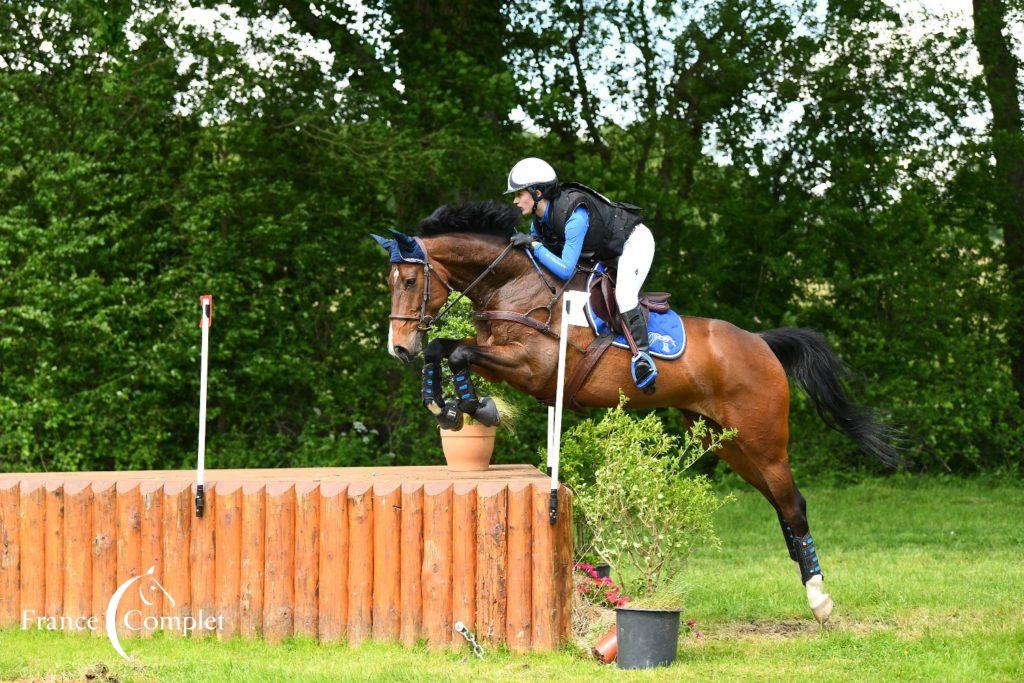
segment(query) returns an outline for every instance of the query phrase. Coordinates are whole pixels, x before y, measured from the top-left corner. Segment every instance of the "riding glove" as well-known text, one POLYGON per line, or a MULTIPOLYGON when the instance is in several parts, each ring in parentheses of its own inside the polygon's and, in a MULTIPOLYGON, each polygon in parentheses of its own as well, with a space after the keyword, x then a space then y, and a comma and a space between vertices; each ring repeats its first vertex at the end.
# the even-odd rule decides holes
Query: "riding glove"
POLYGON ((529 248, 531 244, 536 238, 531 235, 516 231, 510 238, 510 242, 516 247, 525 247, 529 248))

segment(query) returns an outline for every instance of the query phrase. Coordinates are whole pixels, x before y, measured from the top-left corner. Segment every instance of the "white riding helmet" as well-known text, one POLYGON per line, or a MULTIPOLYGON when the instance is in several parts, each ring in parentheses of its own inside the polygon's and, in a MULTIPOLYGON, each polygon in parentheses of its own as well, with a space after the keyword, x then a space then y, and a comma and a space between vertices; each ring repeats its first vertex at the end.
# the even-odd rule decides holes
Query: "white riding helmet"
POLYGON ((516 163, 508 174, 506 194, 515 192, 522 189, 534 186, 542 187, 557 182, 556 173, 552 166, 542 159, 531 157, 523 159, 516 163))

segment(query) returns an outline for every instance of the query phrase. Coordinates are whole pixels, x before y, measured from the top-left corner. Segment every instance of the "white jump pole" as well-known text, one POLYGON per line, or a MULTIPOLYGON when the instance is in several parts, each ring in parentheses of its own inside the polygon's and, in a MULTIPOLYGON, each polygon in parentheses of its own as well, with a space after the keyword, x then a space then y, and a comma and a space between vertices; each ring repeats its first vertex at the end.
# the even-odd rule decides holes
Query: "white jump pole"
POLYGON ((202 517, 205 505, 204 492, 206 420, 207 400, 208 362, 209 330, 212 325, 212 317, 213 299, 212 295, 203 295, 199 298, 202 312, 199 325, 201 329, 201 365, 198 440, 197 475, 197 483, 195 503, 197 517, 202 517))
POLYGON ((549 523, 553 525, 557 519, 557 500, 563 405, 564 407, 564 382, 569 324, 587 326, 584 307, 589 297, 587 292, 570 290, 563 293, 561 317, 559 328, 559 349, 556 382, 556 390, 555 407, 549 408, 548 459, 548 467, 551 478, 551 487, 549 503, 549 523))

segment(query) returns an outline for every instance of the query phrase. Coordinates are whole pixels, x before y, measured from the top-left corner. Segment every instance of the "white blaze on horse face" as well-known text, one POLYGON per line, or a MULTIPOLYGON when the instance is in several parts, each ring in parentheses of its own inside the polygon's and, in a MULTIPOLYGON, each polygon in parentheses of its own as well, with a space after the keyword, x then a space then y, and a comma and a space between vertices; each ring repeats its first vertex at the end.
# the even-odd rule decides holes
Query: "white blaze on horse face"
MULTIPOLYGON (((387 346, 387 352, 393 357, 398 358, 393 345, 393 329, 394 321, 389 320, 387 346)), ((392 292, 394 298, 394 289, 397 285, 399 277, 398 268, 396 264, 392 269, 392 292)))

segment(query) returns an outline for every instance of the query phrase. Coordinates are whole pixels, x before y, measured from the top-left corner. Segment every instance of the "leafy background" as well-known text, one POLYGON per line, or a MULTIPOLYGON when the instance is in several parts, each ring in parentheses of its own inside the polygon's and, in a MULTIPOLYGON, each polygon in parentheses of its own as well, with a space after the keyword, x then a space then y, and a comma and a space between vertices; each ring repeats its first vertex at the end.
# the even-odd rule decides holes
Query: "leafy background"
MULTIPOLYGON (((560 173, 644 207, 659 244, 649 287, 673 292, 680 311, 724 319, 750 330, 792 325, 819 328, 858 372, 855 394, 907 429, 909 454, 927 471, 1019 471, 1023 461, 1021 320, 1024 214, 1014 213, 1014 163, 1022 163, 1017 61, 978 46, 1014 49, 1013 34, 908 14, 884 2, 717 0, 684 4, 653 1, 425 2, 372 0, 360 5, 254 0, 225 5, 164 2, 16 2, 0 9, 0 471, 189 467, 195 450, 199 294, 214 293, 208 450, 211 467, 436 463, 441 455, 430 417, 418 403, 418 377, 400 368, 385 352, 388 303, 384 258, 367 233, 390 227, 408 229, 440 203, 498 197, 510 164, 528 154, 550 159, 560 173), (1003 57, 1003 71, 981 65, 985 54, 1003 57)), ((854 476, 870 467, 848 442, 823 428, 805 399, 793 401, 792 458, 800 471, 854 476)), ((544 408, 522 398, 519 430, 499 443, 498 461, 532 460, 546 424, 544 408)), ((1022 9, 1015 2, 976 2, 981 7, 1019 32, 1022 9)))

